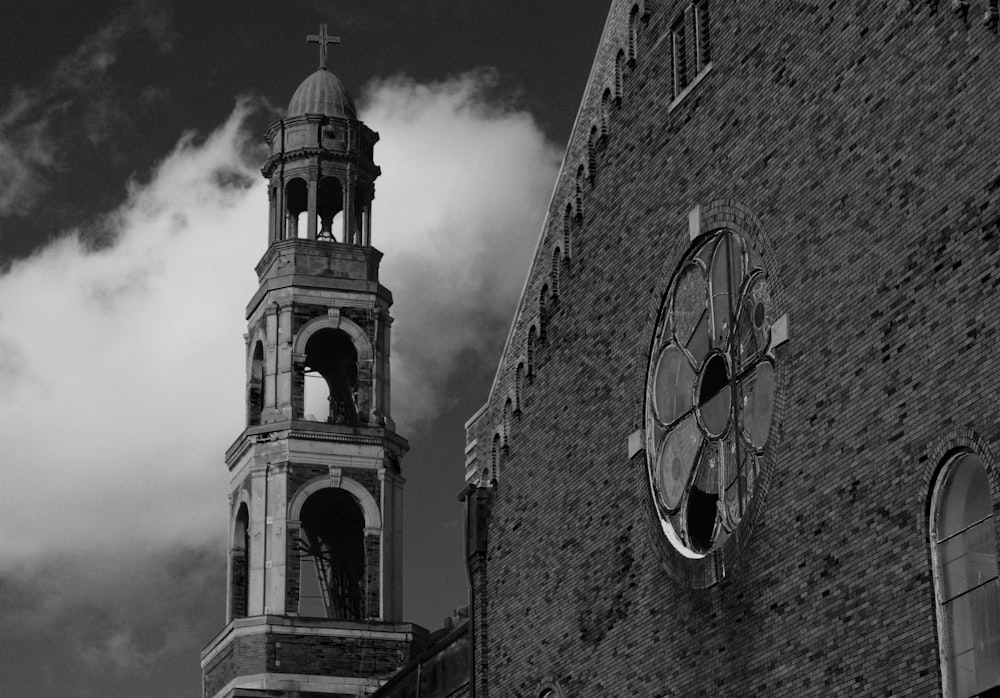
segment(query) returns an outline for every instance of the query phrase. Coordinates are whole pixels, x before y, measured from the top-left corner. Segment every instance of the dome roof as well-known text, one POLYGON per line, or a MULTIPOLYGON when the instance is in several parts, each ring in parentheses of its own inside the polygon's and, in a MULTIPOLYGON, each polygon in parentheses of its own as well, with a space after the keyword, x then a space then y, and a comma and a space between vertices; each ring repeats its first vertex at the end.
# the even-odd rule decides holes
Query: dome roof
POLYGON ((355 106, 350 96, 341 82, 335 75, 324 68, 320 68, 304 80, 296 90, 292 97, 287 110, 286 118, 308 114, 321 114, 331 116, 345 116, 356 117, 356 111, 355 106))

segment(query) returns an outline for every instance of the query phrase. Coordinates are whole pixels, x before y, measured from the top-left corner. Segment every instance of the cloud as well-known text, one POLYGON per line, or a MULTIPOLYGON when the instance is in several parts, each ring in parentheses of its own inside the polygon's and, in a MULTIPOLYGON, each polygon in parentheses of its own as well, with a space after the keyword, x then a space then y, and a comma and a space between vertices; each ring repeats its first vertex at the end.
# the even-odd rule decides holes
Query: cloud
POLYGON ((145 185, 134 184, 128 202, 104 223, 112 228, 116 244, 93 252, 73 233, 16 264, 0 278, 0 344, 9 350, 0 375, 0 419, 11 443, 5 459, 10 464, 0 499, 11 515, 0 514, 0 565, 106 545, 112 529, 116 545, 139 548, 221 536, 219 513, 224 509, 225 479, 219 456, 242 426, 242 307, 254 289, 253 266, 266 238, 260 221, 266 217, 264 184, 244 156, 248 146, 242 125, 250 107, 242 103, 223 127, 201 143, 186 135, 145 185))
POLYGON ((139 2, 118 13, 103 27, 88 37, 70 54, 58 62, 40 83, 31 88, 15 87, 0 111, 0 216, 26 213, 46 190, 47 174, 60 168, 67 154, 86 144, 94 146, 104 143, 127 118, 108 74, 117 61, 122 40, 139 31, 150 36, 159 51, 169 50, 171 38, 164 11, 151 2, 139 2))
MULTIPOLYGON (((59 628, 61 646, 79 664, 108 671, 135 671, 183 645, 191 653, 207 640, 205 605, 211 601, 221 627, 223 611, 227 476, 222 453, 244 427, 245 305, 257 287, 253 268, 266 246, 267 192, 259 171, 258 139, 246 133, 251 104, 243 100, 225 124, 205 138, 186 134, 144 182, 131 182, 127 202, 98 221, 110 243, 95 250, 75 230, 0 273, 0 420, 4 445, 4 481, 0 489, 0 644, 20 631, 59 628)), ((395 292, 393 351, 393 412, 403 431, 448 404, 460 356, 494 362, 529 261, 558 163, 558 154, 528 114, 489 101, 491 75, 481 72, 425 86, 401 77, 373 84, 361 101, 363 118, 383 135, 375 156, 382 169, 373 216, 373 243, 385 253, 381 280, 395 292)))
POLYGON ((382 136, 375 155, 384 172, 376 183, 377 195, 373 207, 373 244, 387 252, 382 268, 382 280, 395 294, 393 337, 393 414, 403 430, 444 407, 451 397, 441 388, 463 354, 492 363, 496 360, 531 258, 562 153, 546 140, 530 114, 491 102, 486 96, 495 83, 495 76, 486 70, 431 84, 419 84, 402 77, 373 84, 362 103, 366 119, 382 136))

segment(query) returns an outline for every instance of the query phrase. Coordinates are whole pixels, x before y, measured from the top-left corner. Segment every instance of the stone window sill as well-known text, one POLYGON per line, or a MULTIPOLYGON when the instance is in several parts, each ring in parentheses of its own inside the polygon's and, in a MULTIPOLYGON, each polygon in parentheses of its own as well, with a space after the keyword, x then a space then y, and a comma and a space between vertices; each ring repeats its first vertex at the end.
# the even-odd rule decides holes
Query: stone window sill
POLYGON ((670 104, 668 108, 668 113, 672 112, 700 83, 704 79, 706 75, 710 73, 713 67, 714 63, 709 63, 701 70, 691 83, 684 88, 681 92, 670 104))

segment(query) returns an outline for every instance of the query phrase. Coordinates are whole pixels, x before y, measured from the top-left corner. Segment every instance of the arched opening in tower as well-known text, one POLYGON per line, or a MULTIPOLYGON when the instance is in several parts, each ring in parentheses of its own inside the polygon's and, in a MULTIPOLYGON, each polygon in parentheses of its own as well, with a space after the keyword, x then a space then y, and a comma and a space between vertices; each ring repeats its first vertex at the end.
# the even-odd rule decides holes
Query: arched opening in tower
POLYGON ((303 406, 304 419, 334 424, 348 424, 353 425, 358 423, 357 401, 358 380, 357 351, 348 335, 341 330, 326 328, 318 331, 310 337, 306 345, 303 406))
POLYGON ((234 527, 231 550, 231 618, 242 618, 248 615, 250 558, 249 551, 249 517, 246 502, 240 504, 234 527))
POLYGON ((248 426, 260 425, 264 396, 263 373, 263 344, 258 341, 255 346, 251 360, 247 400, 248 410, 248 426))
POLYGON ((299 567, 299 615, 354 620, 364 620, 365 574, 364 515, 355 498, 343 489, 329 488, 314 493, 306 500, 301 513, 301 532, 298 545, 299 567))
POLYGON ((308 191, 306 182, 300 178, 294 178, 287 183, 285 189, 285 206, 286 210, 285 233, 285 239, 291 239, 305 237, 307 230, 304 228, 300 231, 299 222, 299 215, 308 208, 308 191))
POLYGON ((342 213, 344 208, 342 187, 338 179, 334 177, 324 177, 319 182, 317 192, 317 205, 318 229, 317 238, 321 240, 336 241, 339 235, 342 241, 347 242, 343 238, 343 232, 342 213))

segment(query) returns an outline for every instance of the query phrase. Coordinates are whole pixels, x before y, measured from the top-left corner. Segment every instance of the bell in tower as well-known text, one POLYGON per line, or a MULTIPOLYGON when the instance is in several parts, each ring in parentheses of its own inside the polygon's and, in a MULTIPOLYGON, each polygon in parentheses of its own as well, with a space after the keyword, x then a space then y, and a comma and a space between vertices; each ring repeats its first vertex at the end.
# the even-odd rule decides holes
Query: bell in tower
POLYGON ((374 183, 380 172, 372 157, 378 135, 359 120, 353 102, 340 80, 327 69, 327 45, 340 42, 323 27, 309 40, 320 44, 320 66, 294 92, 285 117, 272 124, 266 135, 270 153, 261 170, 269 182, 268 245, 256 269, 260 286, 247 305, 247 426, 225 454, 230 478, 230 543, 226 626, 202 653, 205 698, 371 693, 426 645, 426 630, 402 621, 402 459, 408 443, 394 431, 389 398, 389 347, 391 292, 379 283, 380 252, 371 245, 371 217, 374 183))

